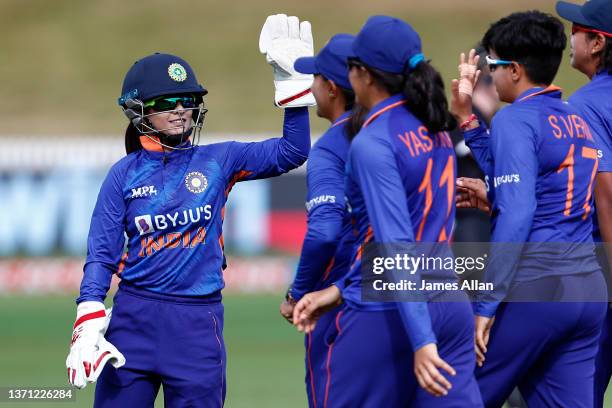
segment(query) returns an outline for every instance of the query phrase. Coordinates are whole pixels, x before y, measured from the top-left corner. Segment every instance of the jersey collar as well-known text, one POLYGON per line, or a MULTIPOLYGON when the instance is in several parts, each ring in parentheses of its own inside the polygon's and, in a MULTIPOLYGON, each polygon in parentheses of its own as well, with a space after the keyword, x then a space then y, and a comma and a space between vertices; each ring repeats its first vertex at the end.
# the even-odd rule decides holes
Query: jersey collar
MULTIPOLYGON (((139 137, 141 143, 143 147, 142 151, 146 153, 146 155, 154 159, 159 160, 173 160, 188 156, 183 153, 192 152, 192 149, 186 150, 172 150, 168 152, 164 152, 163 146, 150 139, 152 138, 156 139, 158 138, 154 136, 148 137, 143 135, 139 137)), ((191 141, 187 139, 187 141, 177 147, 186 147, 191 145, 191 141)))
POLYGON ((342 124, 346 122, 350 119, 351 113, 351 111, 346 111, 334 121, 330 127, 332 128, 342 124))
POLYGON ((603 69, 596 73, 593 78, 592 81, 598 80, 607 80, 612 79, 612 73, 611 75, 608 71, 608 69, 603 69))
POLYGON ((391 109, 395 108, 404 104, 405 102, 403 94, 395 94, 377 104, 370 110, 362 127, 363 128, 367 127, 372 121, 385 112, 391 109))
POLYGON ((561 98, 562 94, 562 89, 554 85, 551 85, 545 88, 537 87, 531 88, 524 92, 517 98, 516 102, 522 102, 526 100, 540 95, 544 95, 556 98, 561 98))

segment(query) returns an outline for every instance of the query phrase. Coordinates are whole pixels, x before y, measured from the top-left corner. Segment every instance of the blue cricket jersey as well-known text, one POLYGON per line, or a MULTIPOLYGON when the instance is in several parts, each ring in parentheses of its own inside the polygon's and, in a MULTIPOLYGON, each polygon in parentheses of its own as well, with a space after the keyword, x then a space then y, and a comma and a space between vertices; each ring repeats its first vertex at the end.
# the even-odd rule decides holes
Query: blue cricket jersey
POLYGON ((88 240, 88 250, 78 302, 89 300, 104 301, 113 273, 119 274, 122 280, 140 288, 167 295, 188 296, 200 296, 217 292, 224 287, 222 272, 225 265, 222 230, 225 204, 232 186, 239 181, 278 176, 305 163, 310 148, 308 108, 285 109, 283 137, 250 143, 227 142, 193 147, 188 150, 165 152, 156 144, 151 144, 157 151, 144 148, 128 155, 113 165, 102 185, 92 217, 88 240), (127 252, 123 251, 127 235, 127 252))
MULTIPOLYGON (((414 351, 426 344, 437 342, 432 326, 426 302, 405 302, 391 303, 362 301, 360 268, 363 249, 368 242, 388 243, 445 242, 451 235, 455 214, 455 204, 456 161, 453 144, 447 131, 431 135, 426 127, 407 109, 402 95, 393 95, 371 109, 361 130, 351 143, 347 165, 347 179, 346 190, 358 238, 352 256, 352 264, 347 276, 335 283, 341 291, 344 299, 350 307, 365 310, 378 310, 399 309, 414 351)), ((452 271, 447 271, 449 280, 457 279, 452 271)))
MULTIPOLYGON (((598 172, 612 172, 612 74, 606 71, 601 71, 594 76, 590 82, 576 91, 569 99, 569 103, 578 109, 590 127, 598 152, 599 163, 598 172)), ((596 211, 593 211, 593 234, 596 241, 601 241, 601 236, 598 224, 596 211)))
POLYGON ((344 112, 322 136, 313 147, 308 158, 307 169, 308 192, 306 206, 308 217, 308 225, 296 274, 290 289, 291 296, 297 301, 305 294, 328 286, 345 275, 348 270, 354 237, 350 216, 346 209, 346 203, 344 189, 345 165, 350 143, 345 134, 345 124, 349 119, 350 112, 344 112))
MULTIPOLYGON (((560 88, 552 87, 545 88, 533 88, 520 95, 515 102, 498 112, 494 117, 491 128, 490 147, 488 154, 482 142, 481 160, 492 172, 489 184, 494 192, 493 215, 495 221, 491 242, 498 243, 548 242, 592 244, 593 183, 597 166, 597 154, 589 127, 577 110, 561 100, 560 88)), ((494 284, 495 292, 486 294, 474 309, 478 315, 493 316, 500 301, 505 297, 512 282, 528 281, 548 276, 588 273, 599 269, 592 251, 585 249, 579 260, 560 259, 558 253, 550 255, 532 247, 528 247, 521 253, 505 254, 502 262, 496 262, 493 256, 485 274, 485 280, 494 284)), ((482 128, 472 131, 473 139, 486 137, 486 131, 482 128)))

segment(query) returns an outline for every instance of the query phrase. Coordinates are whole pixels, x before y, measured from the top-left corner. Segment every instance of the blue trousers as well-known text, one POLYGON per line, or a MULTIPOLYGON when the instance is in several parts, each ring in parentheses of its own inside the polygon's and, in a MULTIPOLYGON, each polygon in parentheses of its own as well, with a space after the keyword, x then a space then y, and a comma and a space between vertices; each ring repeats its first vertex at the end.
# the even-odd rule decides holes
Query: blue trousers
POLYGON ((607 309, 607 316, 602 328, 601 335, 599 341, 599 349, 595 361, 595 378, 594 382, 595 392, 595 408, 603 408, 604 404, 604 397, 612 375, 612 309, 607 309))
MULTIPOLYGON (((593 381, 598 341, 606 306, 605 302, 590 302, 564 301, 562 296, 555 302, 524 302, 502 303, 498 309, 491 332, 484 365, 475 370, 485 407, 501 407, 514 388, 518 386, 524 399, 529 407, 546 407, 591 408, 593 404, 593 381)), ((605 284, 600 272, 590 274, 559 277, 542 280, 539 290, 547 290, 551 293, 566 293, 570 298, 577 299, 580 290, 591 291, 589 299, 605 299, 605 284)), ((518 284, 513 290, 524 293, 538 287, 538 283, 518 284)), ((583 299, 588 298, 585 292, 583 299)))
POLYGON ((433 328, 438 340, 438 351, 441 357, 457 371, 457 375, 452 377, 442 373, 454 386, 446 397, 434 397, 419 386, 413 370, 413 352, 398 310, 376 311, 358 310, 345 305, 336 317, 335 323, 329 326, 326 334, 327 354, 324 373, 325 385, 323 394, 317 396, 318 408, 438 407, 482 407, 479 389, 473 374, 475 363, 473 334, 474 330, 472 310, 468 302, 431 302, 429 307, 433 328))
POLYGON ((305 379, 309 408, 315 408, 322 407, 322 400, 325 392, 326 380, 326 361, 328 348, 325 337, 330 325, 335 325, 336 318, 342 307, 336 307, 319 318, 319 320, 313 332, 305 336, 305 358, 306 374, 305 379))
POLYGON ((126 357, 126 364, 117 370, 108 363, 97 381, 94 407, 153 407, 159 388, 163 386, 165 407, 222 407, 225 399, 225 379, 226 357, 223 336, 223 310, 220 293, 200 298, 179 298, 155 294, 121 284, 114 300, 113 312, 106 338, 126 357))

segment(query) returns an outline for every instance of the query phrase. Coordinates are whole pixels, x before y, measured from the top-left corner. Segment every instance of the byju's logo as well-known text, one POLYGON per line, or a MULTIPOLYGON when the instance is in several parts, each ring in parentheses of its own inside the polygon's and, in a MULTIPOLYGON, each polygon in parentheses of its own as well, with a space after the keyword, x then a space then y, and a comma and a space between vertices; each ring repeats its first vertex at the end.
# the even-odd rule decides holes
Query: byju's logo
POLYGON ((135 198, 148 197, 153 195, 157 195, 157 190, 156 192, 155 186, 151 185, 152 186, 142 186, 137 188, 133 188, 132 190, 132 194, 131 198, 135 198))
POLYGON ((140 235, 145 235, 154 232, 154 229, 151 217, 150 215, 145 215, 141 216, 138 216, 134 218, 135 223, 140 235))
POLYGON ((153 215, 148 214, 135 217, 134 221, 140 235, 144 235, 152 233, 156 231, 161 231, 172 228, 179 228, 189 224, 197 224, 202 221, 209 221, 212 217, 212 205, 208 204, 206 205, 193 208, 176 211, 171 213, 153 215))

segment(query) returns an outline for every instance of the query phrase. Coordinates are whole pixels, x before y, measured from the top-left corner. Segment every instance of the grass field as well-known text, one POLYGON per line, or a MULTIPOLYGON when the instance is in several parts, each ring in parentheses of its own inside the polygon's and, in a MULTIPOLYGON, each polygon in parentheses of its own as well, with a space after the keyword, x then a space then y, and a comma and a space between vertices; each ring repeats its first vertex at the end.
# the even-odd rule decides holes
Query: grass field
MULTIPOLYGON (((302 337, 284 322, 277 313, 280 295, 230 295, 225 297, 226 315, 225 335, 228 352, 228 390, 226 406, 230 408, 294 408, 306 406, 305 393, 303 383, 303 358, 302 337)), ((17 386, 66 386, 65 361, 74 313, 73 297, 0 297, 0 387, 17 386)), ((33 407, 92 407, 93 386, 89 386, 83 391, 77 391, 77 402, 63 404, 51 403, 19 404, 14 406, 22 408, 33 407)), ((612 398, 608 397, 607 407, 612 407, 612 398)), ((0 402, 0 408, 11 405, 0 402)), ((163 406, 159 397, 156 406, 163 406)))
MULTIPOLYGON (((225 334, 228 353, 228 391, 226 406, 231 408, 276 407, 306 407, 305 393, 303 385, 303 355, 302 336, 283 321, 278 313, 278 304, 282 296, 244 296, 228 295, 225 302, 226 312, 226 323, 225 334)), ((66 386, 65 360, 75 311, 73 297, 1 297, 0 302, 0 351, 0 387, 19 386, 66 386)), ((77 403, 66 403, 65 406, 84 407, 92 406, 93 386, 88 386, 84 391, 77 391, 77 403)), ((57 407, 63 404, 38 402, 34 404, 19 403, 17 407, 57 407)), ((157 406, 164 406, 159 397, 157 406)), ((0 408, 10 404, 0 402, 0 408)))
MULTIPOLYGON (((116 103, 126 71, 136 59, 156 51, 175 53, 188 60, 209 92, 206 99, 209 110, 205 124, 205 132, 279 132, 282 117, 272 103, 273 91, 271 70, 258 50, 258 35, 267 15, 282 12, 312 21, 316 51, 334 34, 340 32, 356 33, 370 14, 390 14, 406 19, 419 31, 423 40, 425 54, 441 72, 447 84, 456 76, 458 54, 477 43, 491 23, 512 11, 538 9, 554 14, 555 0, 428 0, 379 0, 375 2, 340 0, 279 1, 273 0, 220 2, 212 0, 185 0, 178 3, 156 0, 126 2, 119 0, 91 1, 67 0, 3 0, 0 6, 0 37, 2 41, 0 76, 5 79, 0 94, 0 111, 4 112, 0 136, 14 134, 122 135, 127 122, 116 103)), ((567 95, 586 82, 586 78, 570 68, 566 56, 556 83, 565 89, 567 95)), ((327 126, 324 121, 313 120, 313 130, 321 131, 327 126)))

